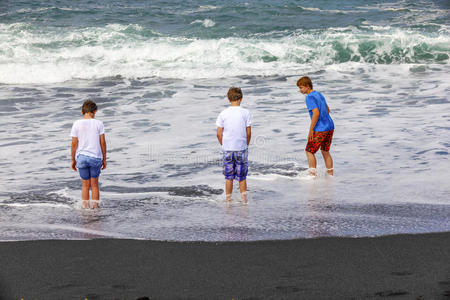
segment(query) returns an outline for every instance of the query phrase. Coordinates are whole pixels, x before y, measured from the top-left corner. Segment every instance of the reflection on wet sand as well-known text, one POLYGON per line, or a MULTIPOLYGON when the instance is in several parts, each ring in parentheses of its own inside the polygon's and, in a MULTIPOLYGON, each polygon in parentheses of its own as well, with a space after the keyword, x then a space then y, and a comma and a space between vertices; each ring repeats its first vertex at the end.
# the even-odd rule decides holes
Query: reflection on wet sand
POLYGON ((224 224, 224 230, 226 238, 230 240, 248 240, 251 236, 250 232, 250 228, 248 226, 248 219, 249 209, 248 202, 238 201, 225 201, 224 207, 225 209, 225 215, 222 217, 225 219, 224 224))
POLYGON ((307 182, 306 197, 306 218, 309 219, 309 225, 306 230, 308 235, 312 237, 331 236, 332 234, 331 228, 335 228, 339 225, 335 223, 337 219, 331 218, 328 215, 324 216, 324 209, 328 204, 332 204, 335 197, 334 192, 334 182, 335 178, 331 176, 326 175, 311 180, 307 182))
POLYGON ((80 224, 83 229, 86 229, 82 233, 82 239, 90 239, 102 237, 95 233, 104 231, 102 223, 102 212, 101 207, 94 209, 80 209, 80 224))

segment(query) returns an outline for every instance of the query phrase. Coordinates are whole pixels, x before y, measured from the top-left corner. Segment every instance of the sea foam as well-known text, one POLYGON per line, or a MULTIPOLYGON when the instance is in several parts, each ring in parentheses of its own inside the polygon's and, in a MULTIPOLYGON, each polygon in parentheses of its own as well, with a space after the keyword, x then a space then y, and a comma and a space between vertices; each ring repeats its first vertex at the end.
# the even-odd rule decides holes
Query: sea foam
POLYGON ((198 24, 198 23, 202 24, 202 26, 206 27, 204 28, 213 27, 215 24, 215 22, 210 19, 207 19, 203 20, 196 20, 190 23, 193 24, 198 24))
MULTIPOLYGON (((44 83, 54 83, 77 79, 95 79, 114 76, 121 76, 126 78, 153 77, 190 79, 203 78, 218 78, 249 75, 276 76, 287 76, 295 74, 306 64, 318 68, 328 65, 356 62, 364 64, 406 64, 429 63, 448 64, 450 55, 450 38, 445 30, 438 33, 428 34, 417 31, 380 27, 336 29, 303 31, 298 31, 288 35, 257 35, 246 38, 240 37, 231 37, 216 39, 206 39, 165 36, 136 24, 127 25, 113 24, 102 27, 95 27, 54 32, 37 30, 27 23, 17 23, 8 25, 0 24, 0 83, 11 84, 44 83)), ((206 27, 213 26, 213 21, 207 19, 199 22, 206 27)))

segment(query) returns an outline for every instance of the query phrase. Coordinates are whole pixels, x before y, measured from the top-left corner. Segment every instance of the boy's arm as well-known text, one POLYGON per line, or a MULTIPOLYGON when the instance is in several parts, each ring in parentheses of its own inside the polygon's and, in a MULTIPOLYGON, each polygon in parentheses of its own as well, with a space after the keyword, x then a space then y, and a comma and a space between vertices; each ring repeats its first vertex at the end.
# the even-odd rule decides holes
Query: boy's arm
POLYGON ((221 145, 222 145, 223 131, 223 127, 217 127, 217 137, 220 144, 221 145))
POLYGON ((312 141, 314 137, 314 129, 319 118, 320 113, 319 112, 318 108, 316 108, 312 110, 312 116, 311 123, 308 135, 308 141, 312 141))
POLYGON ((330 113, 330 109, 329 109, 328 105, 326 105, 328 113, 330 113))
POLYGON ((247 145, 249 145, 251 138, 251 126, 247 127, 246 126, 247 140, 247 145))
POLYGON ((103 157, 102 168, 102 170, 106 168, 106 151, 107 147, 106 145, 105 134, 101 134, 100 137, 100 144, 103 157))
POLYGON ((78 138, 76 137, 72 137, 71 148, 71 166, 74 171, 77 171, 76 167, 76 163, 75 156, 78 145, 78 138))

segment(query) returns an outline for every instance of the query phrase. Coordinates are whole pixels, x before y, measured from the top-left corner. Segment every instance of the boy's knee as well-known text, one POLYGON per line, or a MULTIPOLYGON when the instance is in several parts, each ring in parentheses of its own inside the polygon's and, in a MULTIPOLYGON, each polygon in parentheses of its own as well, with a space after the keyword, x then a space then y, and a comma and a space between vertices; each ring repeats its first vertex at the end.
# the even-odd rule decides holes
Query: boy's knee
POLYGON ((91 183, 90 180, 82 180, 82 185, 86 187, 90 187, 91 183))

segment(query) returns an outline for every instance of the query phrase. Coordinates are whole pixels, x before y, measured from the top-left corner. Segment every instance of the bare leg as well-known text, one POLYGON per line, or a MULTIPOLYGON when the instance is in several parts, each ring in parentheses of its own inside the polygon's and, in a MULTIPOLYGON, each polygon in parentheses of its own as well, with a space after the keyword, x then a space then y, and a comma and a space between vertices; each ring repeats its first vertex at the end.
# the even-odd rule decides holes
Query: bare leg
POLYGON ((312 176, 316 176, 316 171, 315 173, 316 165, 316 159, 314 154, 310 152, 306 151, 305 150, 307 158, 310 171, 310 175, 312 176))
POLYGON ((245 202, 247 201, 247 184, 245 179, 239 182, 239 188, 241 195, 242 201, 245 202))
POLYGON ((89 208, 89 196, 90 184, 90 180, 83 180, 82 178, 82 195, 83 207, 85 208, 89 208))
POLYGON ((99 177, 95 178, 91 178, 90 181, 92 194, 93 206, 91 207, 95 208, 98 208, 98 203, 100 196, 98 184, 98 181, 99 177))
POLYGON ((327 172, 328 174, 333 176, 334 175, 333 168, 333 160, 329 152, 326 151, 322 151, 322 153, 327 170, 327 172))
POLYGON ((226 201, 231 201, 231 197, 233 188, 233 180, 226 180, 226 201))

